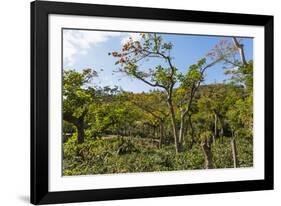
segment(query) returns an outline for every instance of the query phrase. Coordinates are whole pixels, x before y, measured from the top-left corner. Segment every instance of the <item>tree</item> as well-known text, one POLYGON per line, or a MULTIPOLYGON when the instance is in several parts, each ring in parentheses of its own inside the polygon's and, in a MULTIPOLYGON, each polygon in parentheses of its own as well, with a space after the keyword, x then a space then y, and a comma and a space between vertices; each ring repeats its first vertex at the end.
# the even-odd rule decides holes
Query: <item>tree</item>
POLYGON ((231 129, 231 148, 232 152, 233 164, 234 168, 238 167, 239 166, 237 154, 236 140, 237 134, 238 136, 238 131, 241 125, 241 121, 239 117, 238 119, 238 112, 237 108, 233 108, 229 110, 227 114, 228 123, 231 129))
POLYGON ((200 143, 204 156, 205 162, 205 169, 212 169, 213 167, 213 158, 212 151, 211 147, 213 142, 212 137, 212 132, 210 131, 205 131, 200 134, 201 145, 200 143))
POLYGON ((205 165, 205 169, 209 169, 213 168, 213 159, 212 148, 213 140, 212 123, 213 117, 211 113, 204 111, 202 111, 194 116, 196 116, 197 125, 196 125, 199 135, 199 140, 202 151, 204 155, 205 165))
POLYGON ((89 105, 91 104, 93 97, 90 92, 90 90, 87 86, 91 83, 93 77, 94 77, 98 74, 94 70, 90 69, 85 69, 80 73, 74 70, 64 70, 63 73, 63 120, 68 122, 74 125, 77 131, 77 143, 80 144, 84 142, 84 137, 85 135, 84 130, 86 126, 86 116, 89 110, 89 105))
POLYGON ((163 90, 166 94, 166 102, 169 109, 174 139, 176 154, 182 150, 182 145, 184 126, 185 117, 188 113, 195 93, 200 84, 203 80, 204 74, 207 68, 211 67, 220 61, 222 57, 215 59, 209 64, 206 63, 206 58, 202 58, 198 63, 191 66, 189 72, 185 74, 178 72, 178 68, 173 64, 170 52, 173 46, 172 43, 163 42, 162 37, 151 33, 141 33, 141 41, 136 41, 130 38, 128 42, 123 45, 122 51, 109 53, 111 55, 117 58, 116 64, 121 64, 120 71, 143 82, 149 86, 163 90), (176 118, 177 109, 174 100, 175 90, 175 86, 178 81, 181 85, 181 89, 187 93, 180 104, 180 124, 178 125, 176 118), (162 60, 164 64, 156 66, 155 68, 151 68, 144 70, 140 69, 139 63, 144 60, 150 59, 151 58, 156 58, 162 60))
POLYGON ((237 120, 239 119, 233 119, 233 115, 239 116, 242 124, 248 129, 248 133, 252 136, 253 120, 253 61, 247 62, 244 51, 244 45, 239 42, 235 36, 232 39, 236 49, 239 51, 240 61, 237 69, 228 73, 232 74, 232 78, 236 81, 233 82, 242 84, 246 89, 246 95, 245 99, 239 99, 236 103, 237 109, 230 110, 229 114, 230 118, 230 124, 232 127, 232 137, 231 144, 232 148, 233 160, 234 167, 239 167, 237 156, 236 136, 239 131, 237 127, 239 123, 237 120))
POLYGON ((129 100, 132 104, 146 113, 151 117, 146 118, 151 120, 151 122, 155 123, 158 128, 159 126, 159 147, 161 148, 165 138, 165 123, 169 114, 165 105, 164 95, 163 92, 154 90, 147 94, 147 93, 136 94, 130 93, 127 95, 129 100))
POLYGON ((239 132, 241 124, 244 124, 244 127, 247 128, 247 132, 242 132, 248 136, 252 136, 253 120, 253 60, 247 61, 245 56, 244 47, 240 40, 235 37, 232 37, 233 44, 227 44, 223 42, 213 50, 210 54, 213 57, 223 56, 223 60, 226 65, 226 74, 231 76, 231 80, 232 84, 241 85, 245 88, 244 95, 235 102, 235 105, 228 113, 229 120, 228 121, 232 131, 232 141, 231 139, 234 167, 238 166, 237 154, 236 141, 236 137, 239 132), (234 51, 232 55, 222 55, 230 51, 234 51))
POLYGON ((106 99, 101 100, 99 104, 92 105, 91 112, 91 120, 94 124, 91 125, 92 136, 101 136, 107 133, 114 134, 120 134, 120 130, 122 129, 124 130, 123 135, 127 135, 131 135, 130 129, 134 123, 139 117, 136 111, 126 102, 125 98, 121 97, 121 93, 112 98, 105 100, 106 99), (126 130, 129 130, 128 134, 127 134, 126 130))
POLYGON ((178 74, 179 82, 180 80, 180 85, 176 92, 176 96, 180 97, 178 101, 177 102, 180 112, 180 120, 179 139, 179 143, 181 147, 183 142, 184 136, 184 128, 185 118, 187 114, 189 117, 189 123, 192 129, 191 117, 192 113, 191 114, 191 109, 194 97, 197 91, 204 79, 205 70, 214 65, 221 60, 217 59, 211 63, 206 65, 206 58, 203 58, 197 62, 197 64, 194 64, 190 66, 188 71, 185 76, 181 73, 178 74))

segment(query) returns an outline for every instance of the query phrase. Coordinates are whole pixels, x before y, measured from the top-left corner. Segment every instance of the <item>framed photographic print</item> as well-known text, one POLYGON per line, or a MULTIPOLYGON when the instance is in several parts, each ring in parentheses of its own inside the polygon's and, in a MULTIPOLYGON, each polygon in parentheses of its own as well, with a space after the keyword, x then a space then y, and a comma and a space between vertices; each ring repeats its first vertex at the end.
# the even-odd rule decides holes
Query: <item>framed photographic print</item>
POLYGON ((273 16, 162 9, 70 3, 36 1, 31 3, 31 204, 43 204, 153 197, 263 190, 273 189, 273 16))

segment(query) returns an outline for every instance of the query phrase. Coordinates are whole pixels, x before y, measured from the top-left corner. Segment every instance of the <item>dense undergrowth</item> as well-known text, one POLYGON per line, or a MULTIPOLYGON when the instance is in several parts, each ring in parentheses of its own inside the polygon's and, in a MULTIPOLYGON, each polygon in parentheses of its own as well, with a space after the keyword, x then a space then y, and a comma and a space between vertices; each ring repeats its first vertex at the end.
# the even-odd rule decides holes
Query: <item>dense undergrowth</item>
MULTIPOLYGON (((96 140, 86 139, 84 143, 79 145, 75 143, 76 135, 75 135, 63 144, 63 175, 67 176, 72 175, 83 175, 100 174, 123 173, 146 172, 184 170, 204 169, 204 157, 200 146, 195 143, 191 150, 187 145, 182 153, 175 154, 174 145, 166 145, 162 148, 158 148, 157 143, 152 140, 147 138, 127 137, 115 137, 101 138, 96 140)), ((223 140, 219 139, 212 144, 212 148, 214 168, 232 168, 233 166, 230 139, 226 137, 223 140)), ((253 144, 251 138, 236 138, 239 167, 253 167, 253 144)))

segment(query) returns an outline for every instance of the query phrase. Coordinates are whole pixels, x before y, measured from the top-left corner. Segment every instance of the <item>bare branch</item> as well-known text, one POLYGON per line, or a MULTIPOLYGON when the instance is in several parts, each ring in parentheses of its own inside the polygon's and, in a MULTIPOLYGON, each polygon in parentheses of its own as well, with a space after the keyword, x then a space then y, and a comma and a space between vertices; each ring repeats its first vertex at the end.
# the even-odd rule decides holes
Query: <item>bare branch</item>
MULTIPOLYGON (((140 76, 136 74, 133 74, 133 76, 147 84, 153 87, 158 87, 162 88, 166 90, 167 88, 165 86, 158 83, 153 83, 140 76)), ((125 70, 122 71, 126 73, 129 75, 132 75, 129 73, 125 70)))
POLYGON ((245 57, 243 45, 239 43, 236 37, 232 37, 233 42, 236 48, 239 50, 241 61, 243 65, 243 66, 247 66, 248 65, 245 57))

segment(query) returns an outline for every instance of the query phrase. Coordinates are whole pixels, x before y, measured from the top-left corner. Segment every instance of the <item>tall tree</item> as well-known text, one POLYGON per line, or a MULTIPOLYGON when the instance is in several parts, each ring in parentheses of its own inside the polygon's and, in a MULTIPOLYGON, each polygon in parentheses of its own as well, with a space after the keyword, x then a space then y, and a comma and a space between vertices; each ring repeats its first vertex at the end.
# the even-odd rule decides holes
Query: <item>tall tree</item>
POLYGON ((85 135, 84 130, 86 126, 86 116, 89 110, 89 106, 91 103, 93 98, 88 87, 91 82, 93 77, 97 75, 95 71, 91 69, 85 69, 80 73, 74 70, 64 70, 63 75, 63 120, 68 122, 74 125, 77 131, 77 143, 80 144, 84 142, 84 137, 85 135))
POLYGON ((115 64, 121 64, 120 71, 139 80, 152 87, 164 90, 166 94, 166 102, 169 109, 174 139, 176 153, 180 152, 183 138, 184 122, 186 114, 188 113, 196 90, 199 86, 203 79, 204 73, 206 69, 218 63, 222 58, 214 59, 211 63, 207 64, 205 58, 199 60, 197 64, 191 66, 190 71, 186 74, 182 74, 178 72, 178 68, 173 64, 170 52, 173 46, 172 43, 163 42, 162 37, 154 33, 141 33, 141 40, 134 41, 131 37, 128 42, 123 45, 121 52, 113 52, 109 54, 120 59, 115 64), (176 82, 181 82, 182 88, 189 92, 189 93, 184 99, 181 104, 181 116, 180 125, 178 125, 176 118, 177 109, 174 100, 176 82), (157 67, 142 70, 139 65, 142 60, 156 58, 162 60, 164 64, 156 66, 157 67))

